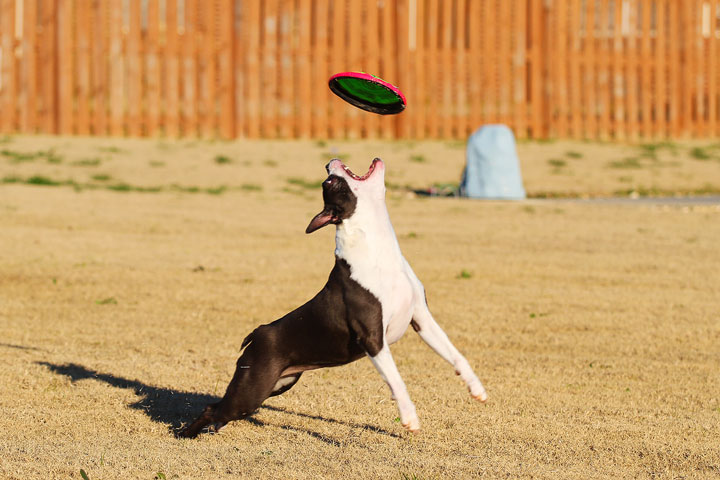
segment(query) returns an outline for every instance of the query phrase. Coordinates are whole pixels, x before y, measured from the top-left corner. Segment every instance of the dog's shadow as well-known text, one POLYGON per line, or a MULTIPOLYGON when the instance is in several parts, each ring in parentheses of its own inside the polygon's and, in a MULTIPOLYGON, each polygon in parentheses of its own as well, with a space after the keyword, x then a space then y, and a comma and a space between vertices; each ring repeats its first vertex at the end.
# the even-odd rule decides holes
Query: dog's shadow
MULTIPOLYGON (((131 390, 141 399, 129 406, 146 414, 153 421, 167 425, 170 432, 176 435, 186 422, 193 420, 208 404, 218 402, 221 398, 213 395, 188 392, 148 385, 137 380, 131 380, 113 375, 95 371, 74 363, 64 364, 56 364, 45 362, 35 362, 46 367, 54 373, 68 377, 73 382, 88 379, 100 380, 114 387, 131 390)), ((258 410, 264 409, 313 420, 318 420, 334 424, 339 424, 369 431, 398 439, 399 435, 369 424, 360 424, 293 411, 278 407, 263 405, 258 410)), ((340 446, 342 442, 317 432, 300 427, 288 425, 276 425, 282 428, 305 433, 330 445, 340 446)), ((268 423, 249 416, 242 420, 261 426, 273 426, 268 423)))

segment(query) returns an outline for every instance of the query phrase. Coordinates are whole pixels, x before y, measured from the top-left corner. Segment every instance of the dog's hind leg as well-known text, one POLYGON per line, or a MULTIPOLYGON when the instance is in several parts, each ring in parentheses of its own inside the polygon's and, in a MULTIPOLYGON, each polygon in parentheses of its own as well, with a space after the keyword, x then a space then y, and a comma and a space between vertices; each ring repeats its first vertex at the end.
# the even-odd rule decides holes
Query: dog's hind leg
POLYGON ((487 394, 482 384, 475 374, 464 356, 456 349, 440 326, 436 323, 428 307, 423 295, 417 303, 411 323, 412 327, 431 348, 454 367, 456 372, 465 381, 471 394, 474 398, 484 402, 487 400, 487 394))
MULTIPOLYGON (((205 427, 210 426, 218 430, 231 421, 245 417, 253 413, 273 392, 283 388, 277 387, 283 367, 278 361, 278 357, 275 353, 272 331, 263 326, 255 330, 242 345, 247 346, 237 362, 236 370, 223 398, 219 402, 209 405, 199 417, 189 426, 180 432, 181 437, 193 438, 199 434, 205 427)), ((284 386, 286 391, 296 382, 299 374, 293 383, 284 386)))

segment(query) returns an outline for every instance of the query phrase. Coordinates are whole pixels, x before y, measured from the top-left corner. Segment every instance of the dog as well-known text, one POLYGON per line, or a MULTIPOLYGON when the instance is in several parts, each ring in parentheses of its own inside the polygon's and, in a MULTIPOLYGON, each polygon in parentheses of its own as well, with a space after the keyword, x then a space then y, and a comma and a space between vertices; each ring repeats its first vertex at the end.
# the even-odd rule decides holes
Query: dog
POLYGON ((338 159, 331 160, 326 167, 328 177, 322 184, 324 207, 309 223, 305 233, 311 233, 331 223, 336 226, 335 264, 323 289, 308 302, 274 322, 259 326, 243 340, 234 375, 222 399, 208 406, 196 420, 180 432, 181 437, 195 437, 208 426, 210 431, 217 431, 229 422, 252 414, 268 397, 282 394, 295 385, 304 371, 347 364, 367 355, 388 386, 397 404, 402 425, 411 432, 417 432, 420 426, 416 411, 388 347, 401 338, 410 325, 432 349, 453 366, 457 375, 463 379, 473 397, 484 402, 487 398, 486 391, 466 360, 453 345, 429 312, 424 288, 402 254, 385 205, 385 166, 382 160, 375 158, 364 176, 356 175, 338 159))

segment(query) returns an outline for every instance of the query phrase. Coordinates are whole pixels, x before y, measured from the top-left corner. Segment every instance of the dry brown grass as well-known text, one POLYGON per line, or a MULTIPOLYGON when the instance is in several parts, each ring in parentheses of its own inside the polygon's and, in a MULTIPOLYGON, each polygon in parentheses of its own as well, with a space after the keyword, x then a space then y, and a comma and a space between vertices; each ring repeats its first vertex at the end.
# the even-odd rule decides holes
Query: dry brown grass
MULTIPOLYGON (((392 350, 423 424, 420 436, 404 434, 386 387, 368 361, 307 373, 293 390, 268 401, 250 420, 231 423, 220 434, 179 441, 171 432, 225 389, 243 337, 255 325, 273 320, 312 296, 324 284, 333 261, 331 228, 306 237, 302 230, 321 205, 319 189, 287 178, 319 181, 332 146, 314 142, 164 143, 153 141, 22 137, 0 146, 16 152, 55 149, 62 161, 0 159, 1 177, 29 178, 34 175, 81 184, 124 183, 131 186, 163 186, 168 191, 149 193, 8 184, 0 186, 0 412, 0 479, 80 478, 81 468, 93 479, 153 479, 161 471, 168 479, 269 478, 720 478, 720 355, 719 208, 715 206, 601 205, 559 201, 491 202, 417 198, 398 188, 389 192, 388 205, 405 255, 425 284, 434 315, 477 371, 491 396, 486 406, 472 400, 453 372, 410 331, 392 350), (172 184, 203 187, 235 186, 221 195, 184 193, 170 188, 172 184), (232 163, 215 163, 216 155, 227 155, 232 163), (99 157, 100 165, 79 162, 99 157)), ((617 169, 606 166, 631 146, 556 143, 520 145, 528 192, 609 193, 619 188, 617 169), (545 161, 566 151, 582 152, 582 158, 567 158, 577 180, 569 183, 545 161)), ((447 143, 339 143, 338 152, 351 155, 347 162, 359 172, 374 154, 387 159, 390 181, 417 186, 458 179, 463 150, 447 143)), ((717 160, 696 160, 681 152, 684 178, 669 179, 671 166, 633 170, 664 189, 690 191, 717 180, 717 160)))

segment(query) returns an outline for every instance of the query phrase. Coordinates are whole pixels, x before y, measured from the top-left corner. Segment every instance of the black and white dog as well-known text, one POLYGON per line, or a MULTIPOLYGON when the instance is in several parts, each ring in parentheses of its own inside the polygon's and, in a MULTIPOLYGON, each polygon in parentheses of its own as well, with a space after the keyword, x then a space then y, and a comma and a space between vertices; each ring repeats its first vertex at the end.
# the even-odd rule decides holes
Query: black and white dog
POLYGON ((365 176, 356 176, 337 158, 325 166, 329 176, 323 183, 324 208, 309 224, 306 234, 329 224, 336 225, 335 265, 324 288, 310 301, 272 323, 260 326, 242 341, 243 352, 237 362, 236 370, 223 398, 217 403, 208 406, 197 420, 179 433, 184 437, 196 437, 207 425, 216 430, 229 422, 252 414, 266 398, 283 393, 292 387, 306 370, 346 364, 367 355, 390 388, 398 406, 402 425, 413 433, 420 429, 416 411, 388 347, 401 338, 409 324, 434 351, 451 364, 467 385, 472 396, 484 402, 487 397, 484 388, 466 360, 453 345, 432 316, 427 305, 423 286, 401 253, 385 204, 384 163, 376 157, 365 176))

